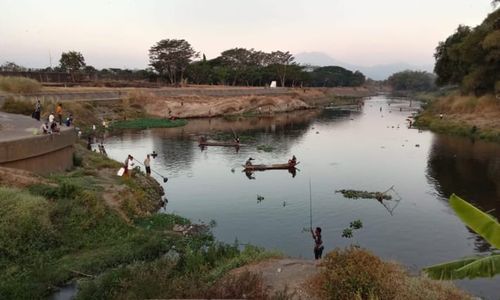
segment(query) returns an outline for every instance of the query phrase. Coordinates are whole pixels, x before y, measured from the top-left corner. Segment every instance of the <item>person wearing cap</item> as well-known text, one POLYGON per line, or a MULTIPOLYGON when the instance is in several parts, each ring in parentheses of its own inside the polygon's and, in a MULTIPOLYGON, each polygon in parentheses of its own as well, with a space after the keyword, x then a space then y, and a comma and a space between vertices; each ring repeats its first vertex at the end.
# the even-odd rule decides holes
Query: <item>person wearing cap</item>
POLYGON ((254 160, 254 159, 250 157, 245 163, 246 166, 251 166, 252 164, 252 162, 250 161, 254 160))

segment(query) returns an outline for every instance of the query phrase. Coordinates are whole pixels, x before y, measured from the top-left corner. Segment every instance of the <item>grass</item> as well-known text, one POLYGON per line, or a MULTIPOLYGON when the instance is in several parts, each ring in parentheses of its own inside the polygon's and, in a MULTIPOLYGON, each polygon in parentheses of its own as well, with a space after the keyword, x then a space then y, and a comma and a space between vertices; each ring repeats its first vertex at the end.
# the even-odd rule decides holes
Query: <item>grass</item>
POLYGON ((31 115, 34 110, 34 105, 35 104, 30 101, 17 100, 12 97, 7 97, 4 102, 2 106, 2 111, 9 113, 26 115, 31 116, 31 115))
POLYGON ((113 122, 110 126, 111 129, 136 129, 159 128, 169 128, 185 126, 187 123, 187 121, 183 119, 171 120, 167 119, 147 118, 141 118, 139 119, 117 121, 113 122))
POLYGON ((211 286, 229 270, 246 263, 276 255, 251 246, 241 251, 237 245, 230 245, 217 242, 210 233, 196 236, 183 236, 170 231, 174 224, 188 224, 189 220, 172 214, 150 214, 156 210, 161 193, 161 187, 153 180, 139 173, 130 179, 114 176, 118 164, 96 153, 85 150, 78 144, 76 156, 81 160, 80 166, 69 172, 49 176, 45 182, 28 186, 23 190, 2 186, 0 190, 0 271, 0 293, 2 299, 38 299, 47 297, 60 286, 75 278, 81 278, 81 272, 93 278, 80 279, 78 299, 166 298, 201 297, 210 291, 211 286))
POLYGON ((407 299, 411 300, 424 299, 473 299, 469 295, 450 284, 431 280, 420 276, 410 276, 404 268, 394 262, 385 262, 367 250, 352 246, 343 250, 337 249, 327 254, 320 265, 322 268, 318 275, 312 278, 309 283, 310 292, 321 299, 407 299))
POLYGON ((436 132, 449 134, 496 142, 500 142, 500 101, 496 99, 493 95, 486 95, 478 98, 478 97, 467 95, 461 95, 457 93, 451 93, 451 94, 437 98, 430 97, 423 112, 417 117, 414 125, 420 128, 427 128, 436 132), (445 115, 442 119, 438 116, 441 114, 445 115))
POLYGON ((0 89, 7 92, 19 94, 26 93, 33 93, 41 91, 42 85, 37 81, 32 79, 21 77, 4 76, 0 76, 0 89))

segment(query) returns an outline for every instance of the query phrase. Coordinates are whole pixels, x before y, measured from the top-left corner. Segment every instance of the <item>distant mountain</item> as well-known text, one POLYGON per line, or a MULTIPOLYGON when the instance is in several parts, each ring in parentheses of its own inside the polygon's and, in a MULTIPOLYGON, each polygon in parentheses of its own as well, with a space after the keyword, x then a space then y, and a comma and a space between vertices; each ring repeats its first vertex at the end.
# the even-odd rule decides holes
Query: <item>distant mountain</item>
POLYGON ((383 64, 372 66, 363 66, 355 65, 340 61, 333 58, 327 54, 322 52, 302 52, 294 55, 296 61, 301 64, 306 64, 316 66, 327 66, 331 65, 343 67, 352 71, 359 70, 367 77, 376 80, 385 80, 391 75, 396 72, 403 71, 408 69, 413 70, 419 70, 431 72, 433 71, 433 65, 422 65, 420 66, 403 63, 383 64))

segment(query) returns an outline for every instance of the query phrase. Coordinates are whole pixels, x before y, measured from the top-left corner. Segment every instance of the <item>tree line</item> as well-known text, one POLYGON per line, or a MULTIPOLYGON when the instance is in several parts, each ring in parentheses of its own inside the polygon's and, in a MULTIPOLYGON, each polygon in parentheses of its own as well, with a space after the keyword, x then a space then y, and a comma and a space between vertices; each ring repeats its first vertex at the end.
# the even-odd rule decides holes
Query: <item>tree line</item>
MULTIPOLYGON (((434 55, 436 60, 434 71, 437 76, 436 84, 441 85, 459 85, 461 89, 464 93, 473 93, 477 95, 481 95, 487 93, 500 92, 500 9, 496 9, 495 11, 488 15, 484 21, 479 25, 473 28, 466 26, 460 25, 455 32, 444 41, 440 42, 434 55)), ((500 1, 492 1, 495 4, 500 1)))
MULTIPOLYGON (((73 81, 77 81, 80 75, 84 74, 90 78, 130 80, 145 80, 153 82, 164 82, 171 85, 180 85, 189 83, 213 85, 256 86, 264 86, 275 80, 279 86, 301 86, 320 87, 359 86, 365 83, 366 77, 359 71, 354 72, 337 66, 318 67, 301 65, 295 62, 294 56, 288 51, 280 51, 264 52, 259 50, 242 48, 234 48, 223 51, 217 58, 207 59, 205 55, 195 51, 188 41, 181 39, 162 39, 149 49, 149 68, 138 70, 111 68, 99 70, 86 64, 84 57, 80 52, 74 51, 62 52, 58 67, 39 70, 47 72, 65 72, 70 73, 73 81)), ((0 71, 25 71, 24 67, 8 62, 0 67, 0 71)))

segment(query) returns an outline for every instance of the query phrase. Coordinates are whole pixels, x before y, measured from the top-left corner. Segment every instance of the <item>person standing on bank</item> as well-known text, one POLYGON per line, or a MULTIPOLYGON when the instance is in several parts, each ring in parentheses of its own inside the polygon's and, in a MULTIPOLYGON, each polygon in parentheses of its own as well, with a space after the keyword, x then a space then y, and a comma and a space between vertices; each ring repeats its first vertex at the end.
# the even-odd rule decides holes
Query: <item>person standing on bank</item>
POLYGON ((124 170, 125 168, 124 175, 127 177, 131 177, 132 175, 132 170, 134 165, 133 160, 133 156, 129 154, 127 158, 124 163, 124 170))
POLYGON ((311 227, 311 233, 313 238, 315 242, 314 251, 315 258, 316 260, 321 259, 323 250, 324 248, 321 235, 321 228, 317 226, 314 232, 313 231, 311 227))
POLYGON ((147 156, 145 160, 144 159, 144 164, 146 171, 147 176, 150 176, 151 175, 150 160, 150 156, 148 153, 147 156))
POLYGON ((62 109, 62 105, 60 102, 56 108, 56 113, 59 119, 59 125, 62 126, 62 113, 63 113, 62 109))
POLYGON ((34 118, 39 121, 40 121, 41 109, 41 103, 39 99, 38 98, 35 104, 34 117, 34 118))

